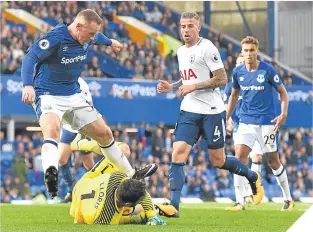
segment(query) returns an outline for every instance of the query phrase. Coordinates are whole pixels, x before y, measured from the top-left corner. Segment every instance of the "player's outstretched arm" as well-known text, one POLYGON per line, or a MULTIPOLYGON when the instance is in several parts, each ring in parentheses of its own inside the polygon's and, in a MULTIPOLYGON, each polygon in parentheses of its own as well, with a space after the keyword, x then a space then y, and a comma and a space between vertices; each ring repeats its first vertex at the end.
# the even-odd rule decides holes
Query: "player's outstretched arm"
POLYGON ((277 90, 280 96, 281 102, 281 114, 271 121, 276 123, 274 129, 275 134, 281 126, 285 123, 288 113, 288 107, 289 103, 288 94, 284 86, 285 85, 279 85, 281 86, 277 87, 277 90))
POLYGON ((159 80, 159 82, 157 86, 157 89, 158 93, 166 93, 173 90, 173 89, 178 88, 182 85, 182 81, 180 78, 180 80, 171 84, 166 81, 163 80, 159 80))
POLYGON ((116 51, 120 51, 122 48, 123 47, 121 43, 118 41, 114 39, 110 39, 106 37, 103 33, 99 32, 95 35, 95 36, 92 43, 98 45, 103 45, 110 46, 116 51))

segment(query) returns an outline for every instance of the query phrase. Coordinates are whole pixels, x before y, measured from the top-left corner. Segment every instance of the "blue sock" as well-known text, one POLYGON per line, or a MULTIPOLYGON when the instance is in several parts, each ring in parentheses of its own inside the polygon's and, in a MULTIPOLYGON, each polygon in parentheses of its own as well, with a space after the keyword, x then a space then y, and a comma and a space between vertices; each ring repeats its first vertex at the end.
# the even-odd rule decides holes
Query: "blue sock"
POLYGON ((60 170, 61 170, 64 180, 65 184, 68 189, 69 192, 72 192, 73 186, 73 182, 74 182, 70 167, 70 158, 69 161, 63 166, 61 166, 60 170))
POLYGON ((240 175, 241 176, 245 176, 250 182, 254 182, 256 181, 258 177, 256 173, 251 170, 237 158, 233 156, 226 156, 226 159, 224 164, 221 168, 229 171, 234 174, 240 175))
POLYGON ((179 205, 180 201, 181 193, 185 180, 185 176, 184 167, 185 163, 175 163, 173 161, 169 170, 169 178, 171 194, 171 203, 178 211, 179 209, 179 205))

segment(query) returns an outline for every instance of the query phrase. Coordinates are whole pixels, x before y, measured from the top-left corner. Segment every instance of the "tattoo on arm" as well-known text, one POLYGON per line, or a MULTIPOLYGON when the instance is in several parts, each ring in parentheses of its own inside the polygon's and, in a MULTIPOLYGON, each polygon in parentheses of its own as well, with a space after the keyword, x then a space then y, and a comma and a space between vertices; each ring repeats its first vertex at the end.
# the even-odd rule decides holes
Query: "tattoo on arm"
POLYGON ((174 90, 174 88, 179 88, 182 84, 182 79, 180 79, 180 80, 171 84, 174 90))
POLYGON ((195 87, 198 91, 198 89, 203 89, 212 88, 212 89, 223 86, 227 84, 227 77, 226 72, 224 68, 223 68, 216 70, 212 72, 213 76, 213 77, 203 82, 196 84, 195 87))

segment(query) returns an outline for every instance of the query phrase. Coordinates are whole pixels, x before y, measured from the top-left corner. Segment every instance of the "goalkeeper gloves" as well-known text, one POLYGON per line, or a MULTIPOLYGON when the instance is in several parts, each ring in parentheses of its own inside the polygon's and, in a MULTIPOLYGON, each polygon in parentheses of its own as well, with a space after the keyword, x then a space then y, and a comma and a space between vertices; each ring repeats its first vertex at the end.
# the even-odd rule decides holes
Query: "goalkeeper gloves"
POLYGON ((166 225, 166 222, 163 220, 157 217, 151 217, 153 218, 149 218, 147 223, 146 223, 147 225, 156 226, 166 225))

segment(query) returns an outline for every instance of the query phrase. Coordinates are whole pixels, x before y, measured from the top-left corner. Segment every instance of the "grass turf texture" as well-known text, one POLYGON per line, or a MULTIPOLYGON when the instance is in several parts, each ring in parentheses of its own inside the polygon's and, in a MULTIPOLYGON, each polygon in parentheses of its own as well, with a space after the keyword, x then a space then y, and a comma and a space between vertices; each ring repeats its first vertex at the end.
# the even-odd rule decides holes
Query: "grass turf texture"
POLYGON ((310 204, 297 203, 292 212, 280 212, 282 204, 268 203, 261 204, 257 206, 252 205, 248 205, 245 211, 233 212, 223 210, 230 204, 206 203, 201 204, 181 204, 180 218, 162 218, 166 220, 167 224, 166 226, 124 225, 113 226, 105 225, 74 225, 72 218, 69 214, 69 204, 43 205, 32 205, 28 206, 5 204, 1 204, 1 226, 0 231, 7 232, 7 231, 22 232, 39 232, 48 231, 46 232, 63 231, 90 232, 97 231, 102 232, 115 231, 135 232, 146 231, 152 232, 155 231, 177 231, 181 232, 186 231, 192 231, 196 232, 203 231, 229 231, 234 232, 238 231, 242 232, 247 231, 269 231, 273 232, 280 231, 286 231, 310 206, 310 204))

